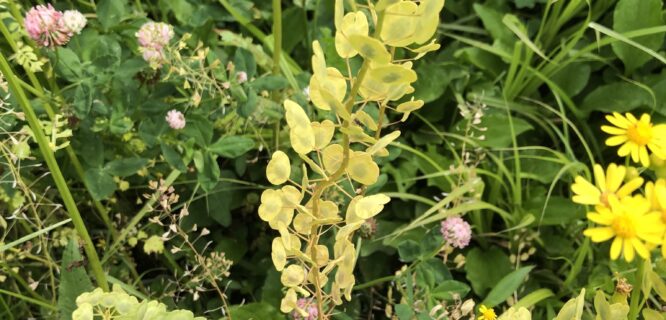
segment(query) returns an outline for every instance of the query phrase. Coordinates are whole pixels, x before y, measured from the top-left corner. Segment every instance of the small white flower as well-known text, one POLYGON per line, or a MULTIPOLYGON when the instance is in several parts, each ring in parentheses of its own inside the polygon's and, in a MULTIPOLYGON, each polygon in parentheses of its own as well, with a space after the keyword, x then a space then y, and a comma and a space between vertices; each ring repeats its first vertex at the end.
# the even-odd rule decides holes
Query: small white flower
POLYGON ((182 129, 184 128, 186 124, 186 120, 183 114, 179 111, 175 110, 170 110, 165 118, 171 128, 178 130, 182 129))
POLYGON ((76 10, 68 10, 63 13, 63 15, 59 22, 72 34, 79 34, 86 25, 87 24, 87 20, 84 15, 80 12, 76 10))

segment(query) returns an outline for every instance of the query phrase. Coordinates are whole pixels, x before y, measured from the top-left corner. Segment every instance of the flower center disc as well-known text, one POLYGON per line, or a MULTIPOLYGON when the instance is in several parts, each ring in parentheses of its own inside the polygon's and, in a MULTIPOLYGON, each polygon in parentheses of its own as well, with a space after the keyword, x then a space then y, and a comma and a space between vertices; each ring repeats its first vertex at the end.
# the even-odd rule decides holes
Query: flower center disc
POLYGON ((614 219, 612 224, 612 228, 617 235, 618 236, 625 239, 629 238, 633 238, 635 235, 635 230, 634 225, 632 219, 626 216, 620 216, 614 219))
POLYGON ((650 141, 652 137, 652 131, 651 125, 643 122, 639 122, 627 128, 627 135, 630 140, 635 143, 641 146, 647 145, 650 141))

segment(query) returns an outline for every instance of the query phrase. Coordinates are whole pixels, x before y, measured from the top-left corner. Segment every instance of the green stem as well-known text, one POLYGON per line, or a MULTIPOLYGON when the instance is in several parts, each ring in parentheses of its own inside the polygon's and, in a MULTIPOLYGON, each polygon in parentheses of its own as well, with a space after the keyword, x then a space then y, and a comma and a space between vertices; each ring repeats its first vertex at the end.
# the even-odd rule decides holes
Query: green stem
POLYGON ((1 289, 0 290, 0 294, 2 294, 14 297, 25 301, 30 303, 35 304, 48 309, 50 310, 57 311, 57 307, 39 300, 28 297, 20 294, 5 290, 1 289))
POLYGON ((5 76, 9 85, 10 89, 14 94, 25 114, 27 120, 37 142, 40 150, 49 169, 69 215, 77 232, 84 243, 84 249, 88 258, 91 268, 99 286, 107 292, 109 289, 105 274, 91 238, 61 171, 53 152, 50 148, 48 140, 43 131, 40 123, 35 112, 29 102, 25 93, 18 82, 16 77, 4 56, 0 54, 0 70, 5 76))
MULTIPOLYGON (((107 251, 103 257, 101 262, 106 262, 116 250, 118 247, 145 216, 147 214, 153 210, 153 206, 162 194, 158 189, 152 196, 144 205, 141 209, 132 219, 128 224, 120 233, 118 237, 107 251)), ((165 189, 172 185, 175 180, 180 176, 181 172, 174 169, 167 177, 162 183, 161 187, 165 189)))
MULTIPOLYGON (((273 41, 274 39, 273 48, 273 69, 272 71, 274 75, 280 75, 281 71, 280 65, 282 49, 282 13, 281 0, 272 0, 273 14, 273 41)), ((275 150, 279 150, 279 134, 281 121, 275 121, 273 136, 275 150)), ((279 90, 274 90, 272 93, 273 100, 279 103, 281 98, 279 90)))

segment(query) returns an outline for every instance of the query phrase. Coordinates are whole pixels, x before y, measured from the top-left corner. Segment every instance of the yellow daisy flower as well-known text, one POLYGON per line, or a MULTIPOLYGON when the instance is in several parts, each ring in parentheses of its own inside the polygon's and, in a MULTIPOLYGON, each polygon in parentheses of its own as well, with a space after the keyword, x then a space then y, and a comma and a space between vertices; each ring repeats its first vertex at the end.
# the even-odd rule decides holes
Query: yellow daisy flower
POLYGON ((595 185, 594 185, 581 176, 577 176, 574 183, 571 188, 575 195, 571 198, 574 202, 586 205, 594 205, 600 207, 608 207, 608 196, 613 195, 620 199, 630 195, 636 190, 641 187, 644 182, 642 178, 638 177, 631 178, 627 183, 623 185, 624 180, 627 175, 627 168, 623 166, 619 166, 615 164, 609 164, 605 173, 600 165, 595 164, 593 168, 594 174, 595 185))
POLYGON ((495 312, 492 308, 489 308, 484 305, 480 305, 479 309, 480 315, 477 319, 478 320, 496 320, 497 316, 495 312))
POLYGON ((638 119, 630 113, 625 113, 624 116, 619 113, 615 112, 611 115, 606 115, 606 118, 613 126, 606 125, 602 126, 601 130, 613 136, 606 140, 606 145, 611 146, 621 146, 618 150, 618 155, 622 157, 630 155, 632 160, 637 163, 639 162, 645 167, 649 167, 650 161, 648 150, 657 155, 659 158, 666 159, 666 124, 652 125, 650 114, 644 114, 638 119))
POLYGON ((588 219, 603 226, 586 229, 584 235, 591 238, 592 242, 604 242, 614 237, 610 250, 611 259, 616 260, 622 253, 626 261, 632 262, 636 253, 643 258, 649 257, 649 251, 644 242, 655 244, 661 243, 664 231, 664 226, 661 220, 661 213, 651 210, 651 202, 642 196, 625 197, 620 200, 615 196, 608 196, 609 207, 597 208, 597 212, 591 212, 586 215, 588 219))
MULTIPOLYGON (((656 183, 650 182, 647 183, 645 189, 647 199, 650 201, 652 210, 660 213, 661 217, 662 223, 666 224, 666 180, 662 179, 658 179, 656 183)), ((666 257, 666 232, 662 237, 661 246, 661 250, 662 256, 666 257)))

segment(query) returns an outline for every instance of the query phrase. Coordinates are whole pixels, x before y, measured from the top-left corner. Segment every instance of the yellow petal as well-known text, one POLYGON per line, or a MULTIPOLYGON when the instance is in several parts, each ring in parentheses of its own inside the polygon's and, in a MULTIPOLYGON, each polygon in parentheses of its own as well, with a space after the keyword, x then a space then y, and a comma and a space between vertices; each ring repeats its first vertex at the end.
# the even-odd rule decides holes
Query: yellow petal
POLYGON ((611 214, 602 214, 595 212, 591 212, 587 214, 587 218, 592 221, 599 224, 604 225, 609 225, 613 222, 614 218, 615 217, 611 214))
POLYGON ((352 155, 349 160, 347 168, 347 172, 352 179, 362 184, 366 185, 370 185, 374 184, 377 180, 379 175, 379 168, 377 164, 373 161, 371 156, 367 153, 358 151, 354 151, 352 155))
POLYGON ((282 201, 282 194, 279 190, 267 189, 262 193, 261 198, 261 204, 258 209, 258 213, 261 219, 267 222, 273 221, 282 209, 283 204, 282 201))
POLYGON ((417 15, 418 6, 415 2, 407 1, 402 1, 387 7, 384 16, 384 23, 380 35, 386 44, 396 47, 403 47, 409 45, 414 42, 417 23, 421 17, 417 15))
POLYGON ((299 233, 306 235, 310 234, 311 232, 313 218, 308 215, 303 213, 298 213, 295 217, 293 221, 293 226, 295 230, 299 233))
POLYGON ((624 184, 618 191, 617 189, 616 195, 621 198, 630 195, 636 190, 640 188, 643 185, 644 179, 639 177, 637 177, 624 184))
POLYGON ((272 251, 271 255, 273 263, 278 271, 282 271, 286 263, 286 252, 281 237, 277 237, 273 239, 272 246, 272 251))
POLYGON ((356 34, 348 36, 348 39, 353 48, 364 58, 372 61, 379 64, 388 64, 391 60, 391 56, 387 50, 383 43, 376 39, 369 37, 365 35, 356 34))
POLYGON ((596 164, 595 164, 593 168, 595 180, 595 183, 597 187, 602 188, 606 186, 606 179, 605 174, 603 169, 600 165, 596 164))
POLYGON ((338 144, 332 144, 323 149, 322 154, 322 159, 325 170, 330 174, 334 173, 339 169, 343 159, 343 147, 338 144))
POLYGON ((609 134, 619 136, 625 136, 628 130, 612 126, 603 125, 602 127, 601 125, 601 130, 609 134))
POLYGON ((279 185, 285 183, 289 178, 291 171, 290 161, 287 155, 283 152, 278 150, 279 151, 274 152, 271 159, 268 164, 266 170, 266 175, 269 182, 274 185, 279 185))
POLYGON ((626 261, 629 262, 633 261, 635 254, 634 248, 630 239, 623 239, 623 254, 626 261))
POLYGON ((379 139, 376 143, 369 147, 366 151, 368 154, 373 155, 379 151, 383 149, 400 136, 401 132, 396 130, 386 135, 379 139))
POLYGON ((294 289, 290 288, 285 295, 285 297, 281 300, 281 304, 280 309, 283 313, 289 313, 297 307, 297 295, 294 289))
POLYGON ((351 58, 358 54, 357 49, 349 42, 349 37, 356 35, 367 36, 369 31, 369 28, 367 18, 361 10, 356 12, 351 12, 346 14, 342 20, 341 25, 337 30, 335 37, 335 48, 340 57, 345 58, 351 58))
POLYGON ((618 237, 616 237, 613 241, 611 245, 610 254, 611 259, 613 260, 617 260, 621 252, 622 248, 622 239, 618 237))
POLYGON ((386 204, 391 200, 388 196, 381 194, 376 195, 368 196, 362 198, 357 201, 355 208, 355 214, 362 219, 368 219, 375 216, 383 210, 385 204, 386 204))
POLYGON ((342 102, 345 97, 347 89, 347 83, 344 77, 338 69, 332 67, 326 68, 327 78, 322 81, 319 77, 315 76, 311 77, 310 82, 310 97, 313 104, 317 107, 323 110, 331 110, 331 104, 328 100, 324 98, 322 91, 327 91, 337 102, 342 102))
POLYGON ((290 129, 290 142, 292 147, 297 153, 305 155, 314 150, 315 146, 315 140, 314 133, 311 126, 306 127, 298 127, 290 129))
POLYGON ((335 124, 329 120, 325 120, 321 123, 317 122, 312 122, 312 126, 314 134, 315 140, 315 149, 322 149, 327 146, 330 142, 334 134, 335 130, 335 124))
POLYGON ((304 269, 300 265, 296 265, 292 264, 282 271, 281 280, 282 284, 288 287, 295 287, 301 284, 305 279, 306 273, 304 269))
POLYGON ((603 227, 601 228, 590 228, 585 230, 584 233, 585 236, 590 237, 593 242, 601 242, 606 241, 612 238, 615 234, 612 228, 608 227, 603 227))

